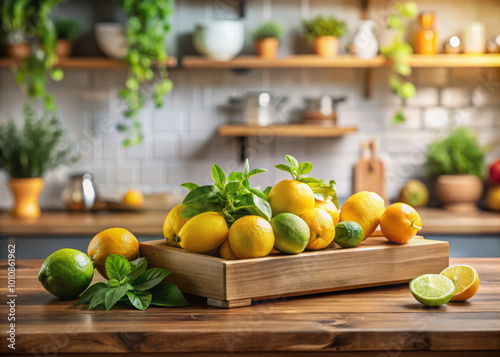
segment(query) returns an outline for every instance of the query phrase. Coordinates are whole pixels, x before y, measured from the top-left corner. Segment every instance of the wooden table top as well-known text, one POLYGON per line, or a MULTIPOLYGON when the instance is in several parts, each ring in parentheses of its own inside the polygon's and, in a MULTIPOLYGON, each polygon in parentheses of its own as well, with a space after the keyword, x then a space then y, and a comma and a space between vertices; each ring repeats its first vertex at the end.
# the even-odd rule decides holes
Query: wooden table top
MULTIPOLYGON (((96 213, 72 213, 64 211, 49 211, 43 212, 40 218, 27 220, 12 218, 8 212, 0 212, 0 235, 30 236, 55 235, 60 236, 83 235, 91 237, 101 230, 113 227, 122 227, 127 229, 139 236, 162 236, 162 227, 167 212, 151 210, 140 212, 115 212, 107 211, 96 213)), ((451 212, 438 209, 425 208, 419 210, 423 223, 422 235, 435 234, 494 234, 500 236, 500 214, 482 211, 464 214, 451 212)))
MULTIPOLYGON (((73 306, 74 301, 61 301, 46 293, 36 278, 42 261, 18 260, 16 272, 16 353, 63 355, 71 353, 101 354, 108 353, 189 353, 181 356, 193 356, 200 352, 217 352, 216 357, 231 352, 239 353, 263 351, 266 357, 288 351, 300 352, 294 356, 310 356, 313 351, 330 356, 335 352, 342 356, 357 356, 356 351, 366 351, 361 356, 382 356, 404 356, 407 351, 433 351, 435 356, 464 356, 463 351, 478 350, 473 356, 496 355, 500 352, 500 258, 473 258, 469 259, 451 259, 450 264, 464 263, 474 266, 478 271, 481 281, 478 293, 468 302, 447 304, 437 308, 424 307, 415 301, 406 284, 315 295, 255 303, 251 306, 228 310, 209 307, 196 297, 188 297, 191 306, 180 308, 151 307, 144 311, 132 310, 122 307, 115 307, 109 312, 87 310, 87 306, 73 306)), ((1 354, 12 353, 6 346, 8 306, 3 302, 0 306, 1 354)), ((7 265, 3 260, 0 266, 2 283, 1 294, 6 297, 7 265)), ((417 353, 410 356, 421 356, 417 353)))

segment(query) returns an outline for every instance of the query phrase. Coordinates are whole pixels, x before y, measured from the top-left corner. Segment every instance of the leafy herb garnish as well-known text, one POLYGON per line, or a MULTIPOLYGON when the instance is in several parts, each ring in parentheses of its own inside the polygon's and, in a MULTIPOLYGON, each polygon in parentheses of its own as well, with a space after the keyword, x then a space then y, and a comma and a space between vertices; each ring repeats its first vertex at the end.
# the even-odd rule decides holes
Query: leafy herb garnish
MULTIPOLYGON (((331 199, 337 208, 339 208, 339 204, 336 192, 336 182, 333 180, 327 181, 322 179, 318 179, 305 175, 312 171, 313 165, 309 162, 305 162, 299 163, 292 155, 285 155, 285 158, 291 165, 280 164, 276 165, 276 168, 290 173, 295 181, 296 180, 305 183, 310 186, 316 198, 324 200, 331 199)), ((271 188, 269 187, 263 192, 267 195, 271 188)))
POLYGON ((190 190, 182 203, 185 207, 181 213, 181 217, 188 218, 204 212, 219 212, 225 219, 229 226, 239 218, 248 215, 257 215, 270 221, 272 217, 271 207, 266 199, 266 195, 261 191, 259 187, 250 187, 249 178, 256 175, 268 171, 260 168, 250 170, 248 158, 247 158, 243 172, 231 172, 227 177, 223 170, 216 164, 212 165, 211 173, 214 185, 199 186, 193 183, 184 183, 181 186, 190 190))
POLYGON ((129 304, 140 310, 144 310, 150 305, 174 307, 188 305, 182 293, 177 286, 170 282, 161 282, 171 273, 165 269, 157 268, 147 269, 147 260, 143 257, 130 262, 124 257, 120 255, 112 254, 106 258, 106 273, 109 279, 109 282, 99 282, 90 286, 81 296, 79 300, 75 305, 85 304, 89 304, 89 310, 103 308, 107 311, 117 303, 122 302, 129 304))

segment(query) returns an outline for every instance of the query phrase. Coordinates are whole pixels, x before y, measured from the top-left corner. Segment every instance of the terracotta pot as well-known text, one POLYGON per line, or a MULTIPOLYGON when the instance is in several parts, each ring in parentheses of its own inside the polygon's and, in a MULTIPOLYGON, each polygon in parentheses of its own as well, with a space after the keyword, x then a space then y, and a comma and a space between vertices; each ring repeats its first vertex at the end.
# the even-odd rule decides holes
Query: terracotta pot
POLYGON ((68 57, 71 55, 72 51, 72 44, 69 40, 63 39, 58 39, 57 42, 55 52, 58 57, 68 57))
POLYGON ((31 48, 30 44, 26 43, 19 43, 17 44, 7 44, 6 49, 7 55, 11 57, 23 59, 29 57, 31 54, 31 48))
POLYGON ((15 201, 15 206, 11 212, 14 217, 23 218, 35 218, 40 216, 40 209, 38 201, 44 186, 43 178, 18 178, 10 180, 10 187, 13 193, 15 201))
POLYGON ((453 211, 468 212, 477 210, 477 202, 481 197, 483 190, 483 184, 482 180, 475 176, 471 175, 442 175, 437 178, 436 187, 436 194, 443 204, 445 209, 453 211))
POLYGON ((275 58, 277 55, 277 53, 279 45, 279 41, 275 38, 263 38, 265 39, 256 40, 255 43, 255 50, 257 54, 261 57, 266 58, 275 58))
POLYGON ((322 56, 326 56, 330 57, 338 55, 338 41, 337 37, 331 36, 322 36, 314 38, 313 44, 315 53, 322 56))

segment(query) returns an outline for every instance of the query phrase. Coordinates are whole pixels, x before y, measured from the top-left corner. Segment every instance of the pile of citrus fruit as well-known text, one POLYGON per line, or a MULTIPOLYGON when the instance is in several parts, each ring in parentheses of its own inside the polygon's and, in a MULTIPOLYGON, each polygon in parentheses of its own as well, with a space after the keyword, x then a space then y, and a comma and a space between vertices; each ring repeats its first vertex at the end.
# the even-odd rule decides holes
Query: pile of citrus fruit
POLYGON ((420 216, 411 206, 403 203, 395 203, 386 209, 384 200, 376 193, 365 191, 356 193, 347 200, 339 213, 334 181, 326 181, 307 176, 314 166, 308 162, 300 163, 290 155, 285 155, 289 165, 280 164, 275 167, 290 173, 292 177, 262 191, 257 187, 250 187, 249 178, 267 170, 263 169, 250 170, 247 160, 244 172, 233 172, 227 176, 219 166, 213 164, 212 171, 213 185, 199 186, 193 183, 186 183, 182 186, 190 190, 183 203, 176 206, 168 213, 163 226, 163 233, 168 245, 200 253, 214 254, 218 250, 221 257, 225 259, 240 259, 264 257, 273 252, 288 254, 297 254, 307 250, 318 250, 337 245, 343 248, 354 248, 371 235, 379 225, 385 237, 395 243, 407 243, 422 227, 420 216))

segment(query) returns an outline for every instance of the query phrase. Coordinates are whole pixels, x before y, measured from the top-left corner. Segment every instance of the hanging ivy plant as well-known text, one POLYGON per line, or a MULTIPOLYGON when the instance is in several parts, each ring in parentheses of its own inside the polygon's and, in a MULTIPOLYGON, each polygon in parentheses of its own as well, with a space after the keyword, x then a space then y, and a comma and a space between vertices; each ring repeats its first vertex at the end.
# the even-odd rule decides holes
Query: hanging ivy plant
MULTIPOLYGON (((408 99, 414 96, 416 92, 414 84, 404 79, 411 75, 411 68, 407 61, 413 52, 411 45, 405 41, 408 30, 408 21, 415 18, 418 13, 418 5, 414 2, 407 3, 398 3, 394 4, 393 10, 387 21, 387 28, 393 31, 394 35, 391 41, 388 45, 381 48, 381 53, 393 62, 392 72, 389 79, 391 87, 396 94, 404 100, 408 99)), ((405 121, 405 117, 402 107, 396 113, 393 118, 393 123, 400 123, 405 121)))
POLYGON ((124 10, 129 17, 126 28, 126 35, 129 50, 125 58, 130 67, 126 87, 119 91, 119 97, 126 102, 127 108, 124 114, 130 120, 126 123, 122 123, 117 127, 128 134, 123 143, 124 146, 142 143, 143 136, 138 115, 144 104, 144 98, 152 88, 152 94, 157 108, 162 107, 165 95, 172 90, 173 85, 168 76, 166 65, 167 55, 165 40, 170 28, 168 18, 171 13, 171 0, 121 0, 124 10), (157 65, 159 78, 155 80, 152 65, 157 65), (151 87, 143 86, 147 83, 151 83, 151 87))

